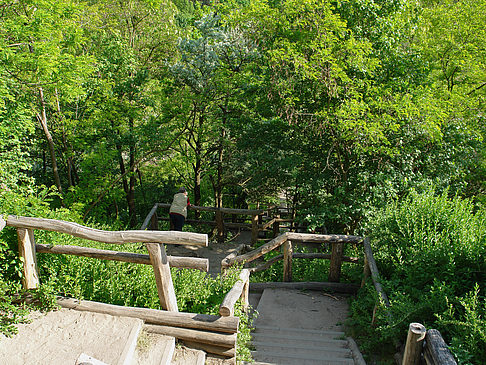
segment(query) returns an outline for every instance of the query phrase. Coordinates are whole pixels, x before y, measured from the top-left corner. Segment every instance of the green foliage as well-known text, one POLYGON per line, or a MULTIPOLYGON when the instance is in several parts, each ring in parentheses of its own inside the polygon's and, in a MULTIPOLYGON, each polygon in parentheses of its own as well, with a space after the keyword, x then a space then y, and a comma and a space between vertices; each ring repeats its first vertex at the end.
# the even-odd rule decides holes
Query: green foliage
MULTIPOLYGON (((405 336, 408 324, 412 322, 421 322, 428 328, 439 328, 447 343, 453 343, 453 351, 458 350, 457 356, 466 363, 479 364, 485 353, 484 331, 478 329, 485 328, 484 315, 484 307, 478 303, 484 302, 485 293, 486 253, 486 215, 484 210, 475 211, 471 201, 456 197, 449 199, 446 191, 438 196, 432 189, 421 193, 411 192, 404 200, 391 203, 388 207, 373 216, 366 227, 372 239, 374 253, 378 263, 385 290, 389 296, 391 304, 392 322, 388 323, 382 306, 379 312, 376 330, 360 326, 367 334, 362 333, 366 348, 371 348, 381 341, 388 341, 405 336), (463 327, 461 323, 470 323, 463 327)), ((365 302, 371 305, 370 292, 364 292, 353 305, 353 321, 362 321, 363 316, 369 320, 369 315, 363 314, 362 308, 365 302)), ((372 307, 366 308, 371 314, 372 307)))

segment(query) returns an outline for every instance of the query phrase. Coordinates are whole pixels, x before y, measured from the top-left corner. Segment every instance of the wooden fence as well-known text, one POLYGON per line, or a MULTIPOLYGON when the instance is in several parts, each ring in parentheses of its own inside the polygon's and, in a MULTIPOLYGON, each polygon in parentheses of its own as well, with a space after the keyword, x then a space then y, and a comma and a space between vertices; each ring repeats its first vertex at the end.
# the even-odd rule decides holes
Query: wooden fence
MULTIPOLYGON (((251 240, 251 244, 256 244, 258 237, 260 231, 272 231, 275 238, 280 232, 280 227, 281 223, 292 223, 293 219, 284 219, 280 218, 280 214, 274 206, 266 209, 242 209, 195 206, 192 205, 187 208, 190 210, 210 212, 214 213, 214 220, 201 220, 187 219, 186 222, 193 224, 203 224, 215 226, 216 228, 218 242, 223 242, 227 228, 249 229, 252 233, 251 240), (238 216, 250 216, 250 223, 242 222, 235 222, 233 218, 231 222, 225 221, 225 215, 238 216), (265 223, 263 220, 264 216, 266 219, 265 223)), ((151 210, 146 217, 141 228, 143 230, 147 228, 158 230, 158 221, 168 221, 168 208, 170 208, 170 204, 164 203, 155 203, 151 210), (165 209, 167 213, 163 215, 157 213, 160 208, 165 209)))
POLYGON ((108 304, 58 297, 58 304, 66 308, 140 318, 148 324, 146 327, 149 332, 154 332, 176 337, 207 351, 224 356, 231 357, 235 356, 239 318, 232 315, 222 317, 218 316, 179 312, 169 266, 208 271, 208 259, 166 256, 164 244, 180 244, 202 246, 208 246, 208 237, 204 234, 170 231, 106 231, 94 229, 70 222, 48 219, 13 216, 9 216, 6 220, 0 217, 0 231, 6 226, 16 227, 18 233, 19 253, 23 260, 23 284, 25 289, 38 289, 39 283, 36 252, 56 254, 67 254, 94 258, 152 265, 161 306, 163 311, 144 308, 121 307, 108 304), (114 244, 137 243, 145 243, 149 255, 73 246, 35 244, 34 230, 54 231, 93 241, 114 244))

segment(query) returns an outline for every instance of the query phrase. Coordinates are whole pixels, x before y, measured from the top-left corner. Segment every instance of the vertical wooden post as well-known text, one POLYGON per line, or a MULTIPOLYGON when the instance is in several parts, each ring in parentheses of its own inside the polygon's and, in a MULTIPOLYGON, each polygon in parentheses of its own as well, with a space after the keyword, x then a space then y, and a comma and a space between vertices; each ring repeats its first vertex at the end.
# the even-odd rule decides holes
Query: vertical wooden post
POLYGON ((409 329, 403 358, 402 365, 418 365, 420 362, 420 358, 422 351, 423 343, 426 333, 426 328, 422 324, 418 323, 412 323, 409 325, 409 329))
POLYGON ((223 213, 219 208, 216 212, 215 216, 217 228, 217 239, 218 243, 222 243, 224 242, 225 234, 224 219, 224 215, 223 213))
POLYGON ((151 230, 158 230, 158 219, 157 212, 155 211, 152 216, 150 222, 150 226, 151 230))
POLYGON ((39 286, 39 281, 36 257, 35 246, 34 234, 32 229, 28 229, 18 228, 17 230, 19 249, 19 254, 23 259, 23 276, 22 280, 24 289, 37 289, 39 286))
POLYGON ((252 230, 251 241, 251 245, 253 245, 257 242, 258 236, 258 214, 254 214, 253 216, 252 214, 252 230))
POLYGON ((149 252, 150 260, 153 267, 158 292, 161 305, 164 310, 178 312, 177 302, 168 261, 164 245, 157 243, 147 243, 146 246, 149 252))
POLYGON ((0 230, 1 232, 6 225, 6 222, 2 217, 1 215, 0 217, 0 230))
POLYGON ((292 256, 293 252, 292 243, 289 239, 283 244, 284 251, 283 256, 284 254, 283 265, 283 281, 286 282, 291 282, 292 280, 292 256))
POLYGON ((366 254, 364 256, 363 279, 362 277, 362 280, 360 288, 364 286, 367 279, 370 275, 371 272, 366 254))
POLYGON ((341 269, 343 249, 343 243, 336 242, 332 242, 332 249, 330 267, 328 280, 331 282, 339 282, 340 280, 341 269))
POLYGON ((275 217, 276 221, 273 224, 273 238, 277 237, 280 233, 280 222, 277 220, 280 219, 280 214, 276 214, 275 217))
POLYGON ((246 313, 248 312, 249 302, 249 279, 245 282, 241 296, 243 307, 244 312, 246 313))

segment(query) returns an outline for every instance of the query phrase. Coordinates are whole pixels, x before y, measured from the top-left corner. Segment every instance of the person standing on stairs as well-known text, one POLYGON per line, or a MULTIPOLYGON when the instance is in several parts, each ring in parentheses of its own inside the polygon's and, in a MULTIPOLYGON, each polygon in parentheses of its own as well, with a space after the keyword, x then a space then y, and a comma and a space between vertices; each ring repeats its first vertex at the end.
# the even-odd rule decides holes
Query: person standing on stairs
POLYGON ((191 205, 188 196, 188 194, 185 188, 181 187, 175 195, 174 195, 172 203, 170 207, 169 213, 171 228, 171 230, 182 231, 187 215, 187 207, 191 205))

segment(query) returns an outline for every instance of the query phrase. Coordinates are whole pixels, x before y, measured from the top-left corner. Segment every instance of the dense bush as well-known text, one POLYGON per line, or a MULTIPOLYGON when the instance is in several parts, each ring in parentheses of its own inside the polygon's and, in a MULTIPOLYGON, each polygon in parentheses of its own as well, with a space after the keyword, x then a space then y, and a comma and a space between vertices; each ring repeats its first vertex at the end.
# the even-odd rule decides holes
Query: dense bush
POLYGON ((486 357, 486 307, 484 299, 486 292, 486 210, 475 211, 473 202, 456 197, 449 199, 446 192, 438 196, 433 190, 422 193, 412 192, 402 201, 396 201, 383 210, 375 214, 366 228, 372 240, 373 248, 385 289, 390 298, 392 319, 388 324, 382 308, 378 312, 376 327, 370 327, 370 316, 377 296, 369 286, 362 290, 352 307, 354 328, 358 328, 365 348, 376 350, 385 348, 383 342, 391 344, 393 339, 405 340, 409 322, 422 322, 426 327, 439 329, 461 364, 480 364, 486 357))

